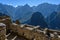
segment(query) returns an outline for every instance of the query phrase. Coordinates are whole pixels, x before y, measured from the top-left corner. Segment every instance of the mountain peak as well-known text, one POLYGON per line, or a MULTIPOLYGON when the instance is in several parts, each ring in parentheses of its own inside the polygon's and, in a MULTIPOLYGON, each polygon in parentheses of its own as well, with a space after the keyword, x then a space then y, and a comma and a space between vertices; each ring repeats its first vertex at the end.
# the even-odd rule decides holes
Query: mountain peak
POLYGON ((27 4, 23 5, 29 7, 31 7, 27 4))

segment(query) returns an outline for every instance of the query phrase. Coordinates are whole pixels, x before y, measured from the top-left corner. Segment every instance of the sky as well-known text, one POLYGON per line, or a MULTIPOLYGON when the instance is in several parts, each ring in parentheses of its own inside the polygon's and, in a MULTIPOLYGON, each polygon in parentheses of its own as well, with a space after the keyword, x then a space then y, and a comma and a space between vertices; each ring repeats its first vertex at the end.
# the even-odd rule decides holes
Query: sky
POLYGON ((60 4, 60 0, 0 0, 0 3, 5 4, 11 5, 14 6, 23 5, 27 4, 31 6, 37 6, 39 4, 45 3, 56 4, 60 4))

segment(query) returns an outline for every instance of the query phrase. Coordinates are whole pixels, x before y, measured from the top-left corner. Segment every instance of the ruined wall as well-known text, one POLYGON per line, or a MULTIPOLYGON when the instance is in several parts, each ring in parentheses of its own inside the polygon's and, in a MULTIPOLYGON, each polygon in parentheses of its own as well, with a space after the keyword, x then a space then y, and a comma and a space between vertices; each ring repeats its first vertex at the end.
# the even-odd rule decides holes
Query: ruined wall
MULTIPOLYGON (((24 27, 20 27, 22 26, 14 23, 10 25, 12 26, 10 27, 12 31, 17 33, 19 36, 23 36, 28 39, 31 40, 49 40, 48 36, 45 36, 47 35, 42 32, 34 31, 37 30, 37 29, 30 30, 25 27, 26 25, 24 27)), ((52 40, 60 40, 60 38, 58 38, 54 36, 54 37, 49 38, 52 40)), ((57 32, 55 31, 53 31, 49 30, 51 31, 47 30, 51 33, 57 32)), ((29 27, 28 25, 27 27, 29 27)), ((39 30, 39 29, 38 28, 38 30, 39 30)))
POLYGON ((6 36, 5 38, 6 32, 6 26, 1 25, 3 26, 1 26, 0 24, 0 40, 5 40, 6 36))

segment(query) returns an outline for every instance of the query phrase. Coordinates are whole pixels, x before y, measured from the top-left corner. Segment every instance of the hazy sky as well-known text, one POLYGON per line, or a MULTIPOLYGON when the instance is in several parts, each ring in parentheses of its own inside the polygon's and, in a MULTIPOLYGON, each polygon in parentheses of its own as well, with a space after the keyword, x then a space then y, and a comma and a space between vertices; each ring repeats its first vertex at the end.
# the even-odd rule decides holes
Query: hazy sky
POLYGON ((35 6, 42 3, 47 3, 56 4, 60 4, 60 0, 0 0, 0 3, 11 5, 15 6, 19 5, 23 5, 28 4, 31 6, 34 6, 35 4, 35 6))

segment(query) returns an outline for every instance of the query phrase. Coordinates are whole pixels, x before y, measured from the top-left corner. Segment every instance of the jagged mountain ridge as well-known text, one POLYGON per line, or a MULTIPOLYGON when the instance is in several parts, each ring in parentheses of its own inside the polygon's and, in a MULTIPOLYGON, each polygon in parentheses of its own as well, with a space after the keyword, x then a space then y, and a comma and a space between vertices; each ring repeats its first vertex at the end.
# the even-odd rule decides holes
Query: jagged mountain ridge
POLYGON ((10 5, 5 5, 0 3, 2 5, 5 7, 11 17, 11 15, 12 13, 14 17, 13 17, 15 21, 15 17, 16 15, 17 19, 21 19, 19 18, 20 14, 25 16, 26 12, 29 13, 26 11, 38 12, 41 12, 44 16, 45 17, 46 17, 52 13, 53 11, 57 10, 58 6, 59 5, 45 3, 40 4, 37 6, 35 6, 31 7, 27 4, 23 6, 20 6, 16 7, 16 8, 10 5), (28 9, 29 10, 27 10, 27 9, 28 9), (23 11, 24 11, 24 12, 23 13, 23 11))
POLYGON ((33 10, 30 6, 26 4, 26 5, 23 6, 17 9, 15 13, 18 13, 16 14, 17 16, 15 18, 20 16, 21 17, 16 19, 21 19, 19 20, 24 21, 25 18, 27 21, 32 14, 33 12, 33 10), (18 16, 18 14, 19 14, 19 15, 18 16))

